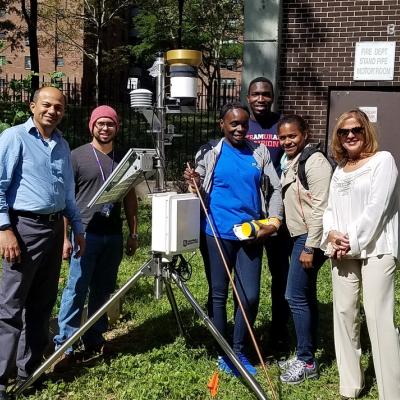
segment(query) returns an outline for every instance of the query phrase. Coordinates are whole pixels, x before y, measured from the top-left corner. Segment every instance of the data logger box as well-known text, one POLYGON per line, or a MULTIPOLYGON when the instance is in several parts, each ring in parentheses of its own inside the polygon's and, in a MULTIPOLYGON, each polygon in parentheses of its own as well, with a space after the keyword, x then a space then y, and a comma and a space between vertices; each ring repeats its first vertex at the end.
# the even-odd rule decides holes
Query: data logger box
POLYGON ((175 192, 167 192, 152 195, 152 251, 164 253, 166 255, 173 255, 195 250, 199 247, 200 233, 200 203, 199 198, 195 195, 190 193, 184 194, 178 194, 175 192))

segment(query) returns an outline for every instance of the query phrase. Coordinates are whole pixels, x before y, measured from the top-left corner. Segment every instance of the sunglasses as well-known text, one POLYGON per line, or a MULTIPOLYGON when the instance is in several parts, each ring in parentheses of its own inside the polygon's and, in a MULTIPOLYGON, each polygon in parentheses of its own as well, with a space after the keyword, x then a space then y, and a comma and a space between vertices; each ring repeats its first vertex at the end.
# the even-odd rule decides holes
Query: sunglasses
POLYGON ((355 127, 348 129, 341 128, 337 130, 337 135, 340 137, 346 137, 348 136, 350 132, 355 135, 359 135, 364 133, 364 128, 360 126, 356 126, 358 127, 355 127))

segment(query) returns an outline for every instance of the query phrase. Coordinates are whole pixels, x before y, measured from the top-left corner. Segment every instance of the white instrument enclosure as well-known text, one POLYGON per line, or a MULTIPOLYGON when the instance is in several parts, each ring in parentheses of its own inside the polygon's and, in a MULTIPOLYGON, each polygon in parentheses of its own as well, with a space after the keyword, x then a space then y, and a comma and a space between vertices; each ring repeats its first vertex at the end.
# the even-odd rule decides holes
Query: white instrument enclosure
POLYGON ((164 253, 166 255, 172 255, 195 250, 199 247, 200 235, 200 199, 195 195, 190 193, 184 194, 178 194, 175 192, 166 192, 152 195, 152 251, 164 253))

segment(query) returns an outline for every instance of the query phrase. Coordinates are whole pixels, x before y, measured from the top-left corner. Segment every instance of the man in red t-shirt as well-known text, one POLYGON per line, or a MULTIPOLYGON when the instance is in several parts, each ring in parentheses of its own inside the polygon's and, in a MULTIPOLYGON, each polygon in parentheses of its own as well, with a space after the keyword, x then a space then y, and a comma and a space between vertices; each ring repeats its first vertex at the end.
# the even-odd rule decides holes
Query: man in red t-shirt
MULTIPOLYGON (((272 314, 270 333, 269 337, 270 349, 279 352, 288 350, 288 333, 287 324, 289 316, 289 308, 285 298, 285 294, 289 265, 289 259, 291 242, 290 237, 285 225, 283 223, 276 236, 269 237, 265 243, 265 247, 268 259, 268 264, 272 279, 271 288, 272 314)), ((280 118, 280 114, 270 111, 274 100, 274 90, 272 82, 268 79, 264 77, 259 77, 252 80, 249 85, 247 99, 251 112, 251 117, 249 121, 249 129, 247 138, 255 142, 264 144, 269 150, 273 164, 279 177, 281 173, 280 160, 284 152, 280 146, 277 134, 277 124, 280 118)))

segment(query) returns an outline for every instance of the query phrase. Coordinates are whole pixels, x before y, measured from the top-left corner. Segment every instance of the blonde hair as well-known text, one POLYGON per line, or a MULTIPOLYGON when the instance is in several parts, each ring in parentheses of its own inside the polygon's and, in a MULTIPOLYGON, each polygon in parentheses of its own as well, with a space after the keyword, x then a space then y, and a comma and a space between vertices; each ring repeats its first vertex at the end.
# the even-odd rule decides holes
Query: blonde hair
POLYGON ((376 129, 364 112, 358 109, 354 109, 340 115, 334 128, 333 133, 331 147, 332 156, 339 165, 345 164, 348 159, 348 155, 341 143, 340 138, 337 133, 341 128, 345 121, 351 118, 355 118, 360 125, 364 130, 364 146, 360 155, 366 157, 375 154, 378 150, 378 145, 376 129))

